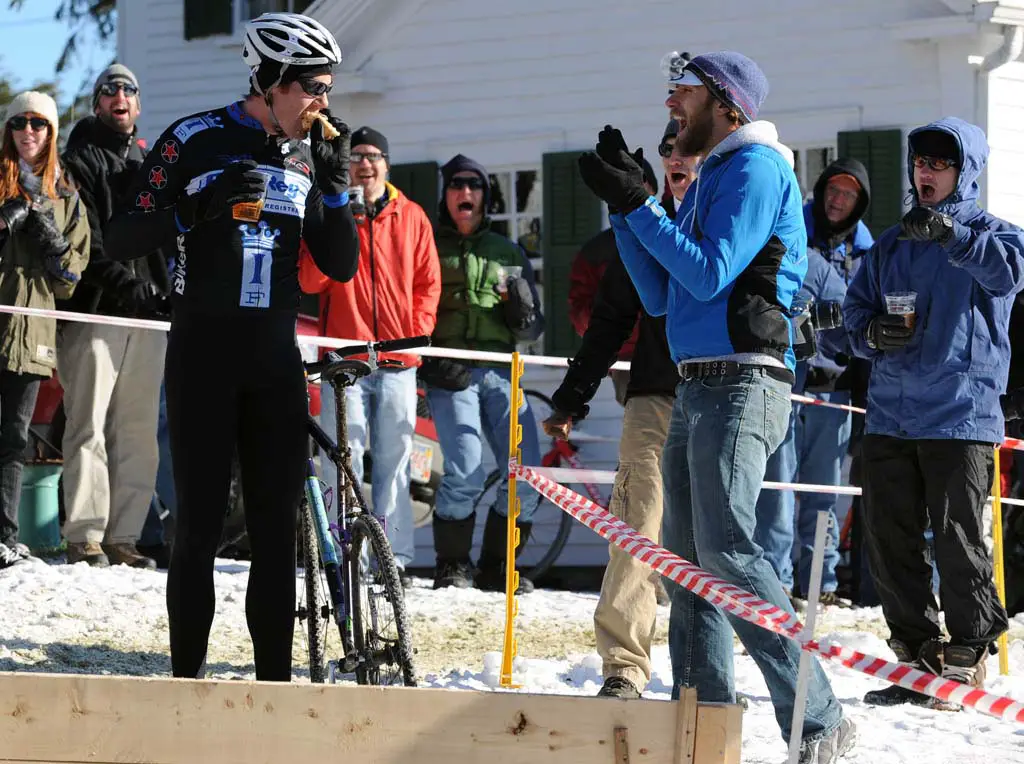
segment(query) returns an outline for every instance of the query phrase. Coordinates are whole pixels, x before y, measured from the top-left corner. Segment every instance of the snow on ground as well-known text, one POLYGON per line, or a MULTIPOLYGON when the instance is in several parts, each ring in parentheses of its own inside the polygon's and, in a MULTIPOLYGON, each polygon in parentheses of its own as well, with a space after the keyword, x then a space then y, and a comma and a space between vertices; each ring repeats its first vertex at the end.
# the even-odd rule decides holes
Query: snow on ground
MULTIPOLYGON (((168 675, 164 574, 118 568, 105 569, 36 563, 0 571, 0 599, 4 604, 0 628, 0 670, 153 675, 168 675)), ((995 762, 1024 762, 1024 728, 974 712, 946 713, 908 707, 881 709, 865 706, 860 699, 867 690, 882 686, 879 681, 829 662, 824 666, 838 697, 859 728, 859 746, 844 761, 860 764, 893 764, 916 760, 934 764, 991 764, 995 762)), ((431 591, 428 581, 419 580, 407 593, 408 608, 413 620, 418 667, 424 686, 464 690, 498 691, 504 595, 468 590, 431 591)), ((601 685, 601 664, 593 649, 592 618, 597 597, 594 593, 541 591, 521 597, 517 631, 521 652, 514 665, 515 679, 526 692, 593 695, 601 685)), ((252 678, 251 651, 245 626, 244 607, 248 563, 220 561, 214 578, 219 598, 208 663, 211 677, 252 678)), ((736 688, 752 698, 743 720, 743 763, 778 764, 787 758, 764 682, 751 659, 736 648, 736 688)), ((821 615, 819 635, 880 657, 894 658, 882 639, 886 635, 879 608, 858 610, 831 609, 821 615)), ((989 690, 1024 700, 1024 617, 1016 618, 1011 631, 1011 676, 1000 677, 995 656, 988 663, 989 690)), ((666 609, 662 609, 653 661, 654 673, 644 697, 667 700, 672 681, 665 635, 666 609)), ((295 646, 296 672, 301 673, 304 646, 298 633, 295 646)))

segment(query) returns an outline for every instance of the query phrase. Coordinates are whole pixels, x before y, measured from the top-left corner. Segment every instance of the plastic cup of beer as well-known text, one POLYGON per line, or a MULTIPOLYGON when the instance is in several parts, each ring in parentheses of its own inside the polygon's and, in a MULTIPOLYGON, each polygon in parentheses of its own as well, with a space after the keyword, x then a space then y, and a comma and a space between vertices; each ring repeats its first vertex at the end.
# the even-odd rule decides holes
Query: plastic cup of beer
POLYGON ((905 291, 903 292, 889 292, 884 295, 886 304, 887 312, 892 315, 899 315, 903 317, 905 325, 909 328, 914 328, 916 317, 916 305, 917 293, 912 291, 905 291))

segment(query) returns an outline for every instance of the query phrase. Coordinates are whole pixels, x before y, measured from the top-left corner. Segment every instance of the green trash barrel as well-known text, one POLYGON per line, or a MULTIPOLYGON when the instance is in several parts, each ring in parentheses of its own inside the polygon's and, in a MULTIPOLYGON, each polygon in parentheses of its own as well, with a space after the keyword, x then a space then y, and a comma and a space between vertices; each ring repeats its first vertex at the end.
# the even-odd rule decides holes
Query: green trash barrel
POLYGON ((35 553, 57 550, 61 544, 59 513, 58 483, 62 470, 62 465, 58 463, 28 463, 24 468, 19 508, 19 541, 27 546, 35 553))

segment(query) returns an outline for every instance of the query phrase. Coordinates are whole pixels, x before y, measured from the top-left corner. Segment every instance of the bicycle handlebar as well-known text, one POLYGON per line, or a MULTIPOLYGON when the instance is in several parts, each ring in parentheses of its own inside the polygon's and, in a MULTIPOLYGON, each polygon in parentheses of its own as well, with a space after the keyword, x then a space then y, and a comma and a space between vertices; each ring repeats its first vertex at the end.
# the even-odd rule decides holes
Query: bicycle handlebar
POLYGON ((362 344, 343 347, 327 352, 323 360, 304 364, 307 373, 311 375, 322 374, 333 366, 341 362, 347 357, 366 353, 369 357, 368 362, 371 371, 381 366, 376 357, 379 353, 396 352, 430 346, 432 341, 428 335, 379 341, 369 341, 362 344))

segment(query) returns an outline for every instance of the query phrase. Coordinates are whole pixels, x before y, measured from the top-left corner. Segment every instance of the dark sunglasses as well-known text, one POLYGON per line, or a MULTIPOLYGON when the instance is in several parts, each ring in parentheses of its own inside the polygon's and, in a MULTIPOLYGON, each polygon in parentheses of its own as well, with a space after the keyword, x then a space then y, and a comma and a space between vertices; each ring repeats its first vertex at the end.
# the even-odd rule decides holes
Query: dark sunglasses
POLYGON ((484 187, 484 181, 478 177, 453 177, 448 184, 448 188, 458 190, 468 188, 471 190, 482 190, 484 187))
POLYGON ((126 97, 131 97, 137 95, 139 91, 137 87, 129 83, 119 82, 110 82, 100 85, 99 92, 105 96, 115 96, 122 89, 126 97))
POLYGON ((930 157, 919 155, 914 155, 912 159, 913 164, 917 169, 922 169, 926 166, 934 172, 940 172, 957 166, 956 162, 950 159, 944 158, 930 157))
POLYGON ((303 91, 308 95, 312 97, 320 97, 329 93, 333 86, 333 82, 329 83, 312 79, 300 79, 298 81, 303 91))
POLYGON ((27 117, 23 115, 18 115, 8 120, 8 124, 13 131, 23 131, 30 125, 34 131, 44 131, 49 125, 48 121, 43 118, 37 117, 27 117))
POLYGON ((664 141, 658 148, 658 152, 661 157, 666 158, 670 157, 674 149, 675 142, 674 139, 664 141))

